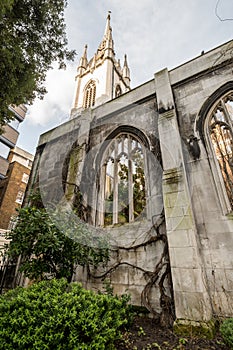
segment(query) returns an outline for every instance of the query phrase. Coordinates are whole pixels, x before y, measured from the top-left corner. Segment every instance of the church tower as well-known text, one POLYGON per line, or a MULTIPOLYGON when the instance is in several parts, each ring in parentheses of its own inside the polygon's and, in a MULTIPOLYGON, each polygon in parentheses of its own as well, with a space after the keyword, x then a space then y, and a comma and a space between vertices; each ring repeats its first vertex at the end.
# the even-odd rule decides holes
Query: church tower
POLYGON ((87 108, 95 107, 115 98, 130 90, 130 72, 127 61, 127 57, 125 54, 123 67, 121 67, 120 60, 117 60, 115 56, 114 46, 114 42, 112 38, 112 29, 110 23, 110 11, 107 17, 107 22, 103 38, 94 56, 88 61, 87 54, 87 45, 85 45, 84 51, 82 57, 80 58, 79 65, 77 69, 76 84, 73 104, 71 112, 71 118, 75 117, 77 111, 87 108))

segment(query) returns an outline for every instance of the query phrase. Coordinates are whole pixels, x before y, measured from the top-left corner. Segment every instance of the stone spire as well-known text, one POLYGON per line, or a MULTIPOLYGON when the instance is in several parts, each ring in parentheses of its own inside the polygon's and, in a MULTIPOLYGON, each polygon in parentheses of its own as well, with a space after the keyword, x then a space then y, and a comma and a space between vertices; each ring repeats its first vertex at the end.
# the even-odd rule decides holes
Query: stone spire
POLYGON ((106 24, 104 36, 107 40, 108 39, 110 34, 112 30, 110 23, 111 15, 110 17, 111 11, 108 11, 107 21, 106 24))
POLYGON ((110 11, 108 12, 104 35, 96 52, 90 60, 87 59, 87 45, 85 45, 84 51, 79 63, 77 71, 75 91, 72 111, 71 112, 71 118, 75 117, 80 109, 93 108, 113 99, 130 90, 130 72, 127 61, 127 57, 125 55, 123 68, 120 63, 120 60, 116 59, 114 48, 114 42, 112 36, 111 20, 110 11))
POLYGON ((130 84, 130 72, 127 61, 127 56, 125 53, 124 60, 123 73, 123 77, 125 81, 126 81, 129 86, 130 84))
POLYGON ((78 74, 82 74, 84 70, 85 71, 86 70, 88 65, 87 54, 87 45, 85 45, 83 54, 80 59, 79 65, 77 69, 78 70, 78 74))
POLYGON ((110 22, 111 17, 110 16, 111 11, 108 12, 108 13, 106 25, 103 39, 101 42, 97 51, 97 54, 100 55, 104 53, 107 53, 108 56, 115 56, 114 49, 114 42, 112 38, 112 30, 110 22))

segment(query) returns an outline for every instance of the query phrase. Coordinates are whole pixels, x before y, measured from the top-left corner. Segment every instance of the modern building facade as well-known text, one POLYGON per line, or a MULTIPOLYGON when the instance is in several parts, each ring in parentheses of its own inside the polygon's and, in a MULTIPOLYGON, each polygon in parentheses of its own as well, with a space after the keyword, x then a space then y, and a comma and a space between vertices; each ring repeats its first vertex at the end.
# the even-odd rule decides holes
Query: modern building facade
POLYGON ((14 148, 16 144, 19 135, 18 128, 19 124, 24 120, 26 113, 27 109, 24 105, 20 105, 18 106, 9 106, 9 110, 14 114, 15 118, 10 123, 6 124, 3 128, 3 132, 0 136, 0 179, 4 178, 7 172, 9 164, 8 157, 10 150, 14 148))
POLYGON ((233 316, 233 120, 233 88, 232 65, 233 40, 224 44, 172 70, 164 69, 155 73, 151 80, 129 92, 129 67, 125 65, 126 84, 119 85, 123 94, 118 94, 118 82, 113 84, 113 74, 105 74, 97 79, 98 64, 91 66, 91 62, 98 62, 98 54, 106 58, 106 73, 109 69, 117 76, 114 64, 110 24, 110 16, 108 16, 107 27, 101 47, 97 52, 97 57, 87 63, 85 51, 81 60, 75 93, 75 100, 70 120, 40 137, 30 180, 30 188, 40 188, 44 206, 75 216, 75 210, 82 208, 81 217, 93 231, 108 237, 111 248, 111 259, 107 267, 97 270, 77 269, 74 280, 79 280, 88 288, 101 289, 104 278, 110 280, 115 292, 120 294, 126 291, 130 294, 132 303, 145 306, 156 318, 165 319, 171 315, 176 318, 176 325, 189 323, 193 326, 207 323, 215 317, 233 316), (107 87, 98 100, 97 94, 99 85, 107 87))

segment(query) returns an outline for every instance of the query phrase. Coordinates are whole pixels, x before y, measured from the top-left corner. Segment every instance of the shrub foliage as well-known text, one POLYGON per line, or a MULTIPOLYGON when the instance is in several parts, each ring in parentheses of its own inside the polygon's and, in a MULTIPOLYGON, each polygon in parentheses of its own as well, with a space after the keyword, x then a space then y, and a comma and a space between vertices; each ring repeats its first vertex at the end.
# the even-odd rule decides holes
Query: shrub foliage
POLYGON ((81 285, 77 283, 69 284, 66 279, 55 280, 55 279, 50 281, 43 281, 35 284, 27 288, 18 288, 7 293, 0 297, 0 349, 4 350, 23 349, 21 350, 30 349, 36 350, 47 349, 62 349, 71 350, 87 349, 89 350, 114 349, 114 342, 120 335, 120 328, 128 323, 130 312, 130 307, 127 302, 129 298, 125 295, 120 297, 103 294, 99 294, 83 289, 81 285))
POLYGON ((232 350, 233 348, 233 318, 229 318, 229 319, 224 320, 220 327, 220 331, 225 342, 229 345, 232 350))
POLYGON ((76 265, 85 266, 92 266, 96 267, 100 264, 106 264, 109 258, 108 242, 105 238, 90 231, 87 226, 75 217, 58 214, 55 221, 55 214, 50 214, 43 208, 38 208, 34 206, 29 207, 20 208, 16 227, 10 232, 6 234, 6 238, 11 242, 5 245, 2 254, 6 255, 10 261, 15 261, 20 255, 21 259, 21 264, 20 271, 24 273, 29 279, 39 280, 53 277, 58 278, 66 277, 70 282, 76 265))

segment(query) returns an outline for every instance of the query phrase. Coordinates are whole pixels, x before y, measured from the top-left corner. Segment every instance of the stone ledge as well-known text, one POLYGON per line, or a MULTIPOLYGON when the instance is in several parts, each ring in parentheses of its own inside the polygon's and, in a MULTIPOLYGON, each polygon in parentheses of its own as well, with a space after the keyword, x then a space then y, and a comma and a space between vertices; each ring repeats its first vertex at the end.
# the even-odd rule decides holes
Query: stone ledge
POLYGON ((216 330, 216 321, 212 319, 208 321, 196 321, 190 320, 178 319, 174 322, 173 327, 174 333, 178 335, 187 336, 198 336, 198 337, 211 339, 215 336, 216 330))

